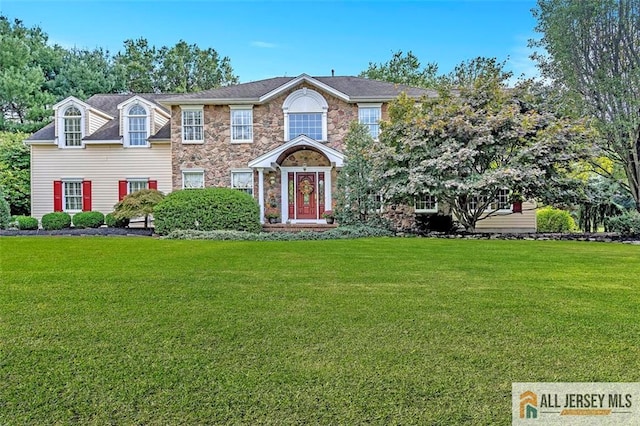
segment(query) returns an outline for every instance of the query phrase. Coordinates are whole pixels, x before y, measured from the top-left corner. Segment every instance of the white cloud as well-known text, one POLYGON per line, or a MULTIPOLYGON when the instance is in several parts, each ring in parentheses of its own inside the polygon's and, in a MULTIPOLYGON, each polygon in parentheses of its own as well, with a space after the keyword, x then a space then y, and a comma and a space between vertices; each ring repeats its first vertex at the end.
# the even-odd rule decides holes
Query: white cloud
POLYGON ((250 44, 251 46, 261 48, 276 48, 279 46, 277 44, 261 41, 252 41, 250 44))

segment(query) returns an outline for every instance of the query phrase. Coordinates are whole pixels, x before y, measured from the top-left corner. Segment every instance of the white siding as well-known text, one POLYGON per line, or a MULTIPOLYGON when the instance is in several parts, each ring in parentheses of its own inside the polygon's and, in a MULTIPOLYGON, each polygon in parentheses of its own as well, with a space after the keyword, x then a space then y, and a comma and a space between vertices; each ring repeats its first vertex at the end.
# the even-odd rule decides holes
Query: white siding
POLYGON ((151 135, 152 135, 159 131, 169 120, 170 119, 166 117, 157 111, 153 109, 151 119, 152 117, 152 123, 153 130, 152 128, 151 135))
POLYGON ((79 178, 92 181, 92 210, 106 214, 113 211, 113 207, 118 201, 118 181, 134 177, 158 180, 158 189, 166 194, 172 190, 171 165, 171 144, 155 144, 149 149, 127 149, 117 145, 98 145, 88 146, 84 149, 60 149, 55 146, 31 146, 31 184, 32 216, 39 219, 45 214, 53 211, 53 181, 65 178, 79 178))
POLYGON ((524 202, 523 205, 522 213, 500 214, 481 220, 476 223, 476 231, 479 232, 536 232, 536 217, 535 204, 531 202, 524 202))

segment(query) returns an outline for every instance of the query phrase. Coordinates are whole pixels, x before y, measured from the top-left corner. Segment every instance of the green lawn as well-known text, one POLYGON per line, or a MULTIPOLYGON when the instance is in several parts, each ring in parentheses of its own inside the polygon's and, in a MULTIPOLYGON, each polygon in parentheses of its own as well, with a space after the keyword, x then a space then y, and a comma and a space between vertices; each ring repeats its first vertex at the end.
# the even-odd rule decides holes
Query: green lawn
POLYGON ((377 239, 299 242, 259 242, 173 241, 141 238, 69 237, 0 238, 0 424, 387 424, 511 424, 511 382, 516 381, 640 381, 640 247, 621 244, 517 241, 466 241, 423 239, 377 239))

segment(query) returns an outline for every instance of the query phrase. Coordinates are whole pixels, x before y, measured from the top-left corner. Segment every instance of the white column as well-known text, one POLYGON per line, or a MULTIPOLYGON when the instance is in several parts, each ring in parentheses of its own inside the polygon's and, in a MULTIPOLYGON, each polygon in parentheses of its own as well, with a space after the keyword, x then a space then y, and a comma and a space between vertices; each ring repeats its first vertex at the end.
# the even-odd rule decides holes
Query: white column
POLYGON ((258 202, 259 200, 260 212, 260 222, 264 224, 264 219, 265 215, 264 210, 264 169, 262 168, 258 168, 259 180, 258 185, 259 197, 258 202))

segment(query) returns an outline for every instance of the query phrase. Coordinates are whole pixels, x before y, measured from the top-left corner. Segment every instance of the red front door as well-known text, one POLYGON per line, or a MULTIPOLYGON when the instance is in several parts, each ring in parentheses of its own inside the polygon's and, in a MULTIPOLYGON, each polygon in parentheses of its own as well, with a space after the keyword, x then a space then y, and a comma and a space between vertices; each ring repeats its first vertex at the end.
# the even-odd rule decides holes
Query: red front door
POLYGON ((317 219, 318 217, 316 199, 317 201, 317 196, 316 173, 296 173, 296 179, 297 183, 296 200, 297 219, 317 219))

